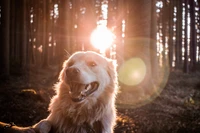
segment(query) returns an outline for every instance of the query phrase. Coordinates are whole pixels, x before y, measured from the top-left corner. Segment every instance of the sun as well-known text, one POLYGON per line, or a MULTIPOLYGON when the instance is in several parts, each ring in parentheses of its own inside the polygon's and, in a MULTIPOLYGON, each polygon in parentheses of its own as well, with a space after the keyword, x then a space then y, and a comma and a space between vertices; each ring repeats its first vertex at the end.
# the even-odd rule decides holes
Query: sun
POLYGON ((113 44, 115 37, 115 35, 105 26, 98 26, 92 33, 90 39, 92 45, 96 48, 100 50, 100 53, 104 53, 106 50, 107 49, 113 44))

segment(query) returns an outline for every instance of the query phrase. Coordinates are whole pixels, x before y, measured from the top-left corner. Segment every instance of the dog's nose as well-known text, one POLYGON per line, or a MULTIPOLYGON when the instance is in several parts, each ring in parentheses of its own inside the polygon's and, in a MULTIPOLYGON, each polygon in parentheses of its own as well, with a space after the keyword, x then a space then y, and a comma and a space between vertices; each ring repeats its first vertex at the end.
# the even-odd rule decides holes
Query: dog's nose
POLYGON ((75 67, 70 67, 72 68, 68 68, 66 71, 66 76, 68 77, 75 78, 79 75, 80 71, 79 69, 75 67))

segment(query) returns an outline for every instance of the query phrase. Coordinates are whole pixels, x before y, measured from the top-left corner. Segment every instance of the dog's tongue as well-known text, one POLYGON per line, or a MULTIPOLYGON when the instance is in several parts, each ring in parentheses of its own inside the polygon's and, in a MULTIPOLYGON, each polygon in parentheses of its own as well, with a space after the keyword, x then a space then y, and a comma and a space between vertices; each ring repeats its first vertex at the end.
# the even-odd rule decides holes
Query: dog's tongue
POLYGON ((72 87, 70 89, 71 93, 81 93, 82 91, 82 93, 87 91, 91 89, 92 89, 92 85, 90 84, 85 85, 87 84, 73 84, 69 87, 72 87))
POLYGON ((97 82, 93 82, 89 84, 80 84, 74 83, 70 84, 70 89, 69 93, 73 101, 76 102, 82 101, 84 99, 95 91, 96 91, 99 85, 97 82))
POLYGON ((82 101, 85 97, 86 96, 82 95, 82 91, 85 90, 85 86, 87 85, 81 84, 71 84, 69 93, 71 97, 72 101, 77 102, 78 102, 82 101))
POLYGON ((86 85, 82 84, 74 84, 71 89, 72 92, 80 92, 85 89, 86 85))

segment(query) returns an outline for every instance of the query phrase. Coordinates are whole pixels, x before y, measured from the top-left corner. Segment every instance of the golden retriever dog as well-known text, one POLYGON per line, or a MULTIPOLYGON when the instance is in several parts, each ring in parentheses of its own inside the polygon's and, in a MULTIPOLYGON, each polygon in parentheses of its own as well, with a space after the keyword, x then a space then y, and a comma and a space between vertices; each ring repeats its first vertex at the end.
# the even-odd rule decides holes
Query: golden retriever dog
POLYGON ((52 98, 49 107, 50 114, 47 118, 41 121, 33 127, 38 129, 42 133, 48 133, 49 131, 53 133, 94 133, 113 133, 113 129, 115 125, 116 117, 115 99, 117 92, 118 83, 116 69, 116 65, 114 61, 92 51, 85 52, 77 52, 72 55, 68 60, 64 62, 62 71, 60 72, 59 81, 55 86, 56 95, 52 98), (51 129, 49 129, 49 122, 51 126, 51 129))

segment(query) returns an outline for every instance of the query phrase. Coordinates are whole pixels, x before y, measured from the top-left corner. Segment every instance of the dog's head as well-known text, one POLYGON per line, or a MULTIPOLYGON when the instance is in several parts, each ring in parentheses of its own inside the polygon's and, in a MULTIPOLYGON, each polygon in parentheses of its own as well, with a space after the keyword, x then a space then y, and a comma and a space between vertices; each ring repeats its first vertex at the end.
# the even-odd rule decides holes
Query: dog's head
POLYGON ((85 100, 88 97, 94 96, 97 98, 104 91, 110 91, 110 93, 114 93, 115 89, 114 87, 117 82, 116 71, 116 66, 113 60, 107 58, 102 56, 101 55, 94 52, 89 51, 85 52, 78 52, 72 55, 68 60, 64 62, 63 69, 60 74, 59 81, 67 85, 69 89, 67 90, 72 101, 76 102, 80 102, 85 100), (104 90, 108 88, 111 90, 104 90))

